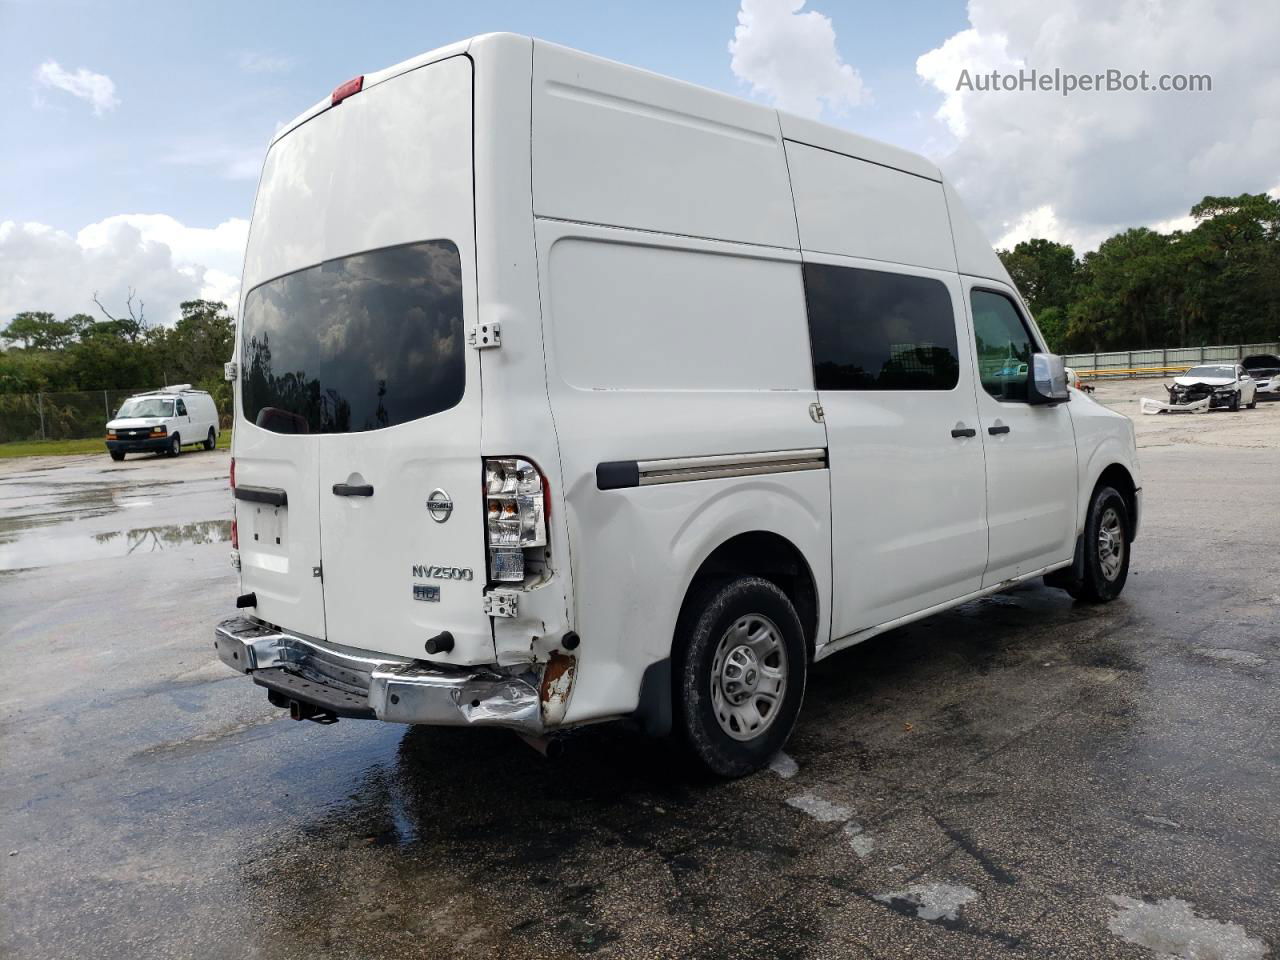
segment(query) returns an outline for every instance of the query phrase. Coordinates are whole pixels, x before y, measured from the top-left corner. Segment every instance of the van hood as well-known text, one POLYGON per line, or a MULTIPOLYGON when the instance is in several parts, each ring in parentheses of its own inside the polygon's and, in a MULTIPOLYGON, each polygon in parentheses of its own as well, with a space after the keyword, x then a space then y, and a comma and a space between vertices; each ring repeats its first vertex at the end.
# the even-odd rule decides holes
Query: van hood
POLYGON ((124 429, 159 426, 164 424, 164 418, 149 417, 151 418, 120 418, 109 421, 106 425, 108 429, 124 429))

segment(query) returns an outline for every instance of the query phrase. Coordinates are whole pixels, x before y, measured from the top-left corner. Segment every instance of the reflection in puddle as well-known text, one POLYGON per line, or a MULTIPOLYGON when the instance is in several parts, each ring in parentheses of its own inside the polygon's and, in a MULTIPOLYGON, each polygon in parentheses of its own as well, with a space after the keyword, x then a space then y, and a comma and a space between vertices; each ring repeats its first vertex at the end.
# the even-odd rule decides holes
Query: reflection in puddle
POLYGON ((0 571, 49 566, 63 563, 169 550, 186 546, 222 543, 230 540, 231 520, 215 520, 181 524, 166 525, 70 537, 28 536, 0 544, 0 571))

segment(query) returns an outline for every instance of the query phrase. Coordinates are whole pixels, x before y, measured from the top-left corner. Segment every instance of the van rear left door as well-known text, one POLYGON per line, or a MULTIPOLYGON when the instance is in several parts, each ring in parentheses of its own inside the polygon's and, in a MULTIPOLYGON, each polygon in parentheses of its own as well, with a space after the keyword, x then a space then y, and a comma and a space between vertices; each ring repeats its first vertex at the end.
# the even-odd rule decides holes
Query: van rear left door
POLYGON ((270 150, 254 212, 245 269, 246 298, 240 326, 241 407, 236 440, 237 482, 286 490, 287 506, 253 505, 268 539, 275 535, 269 520, 282 515, 283 543, 255 541, 250 556, 241 519, 243 589, 258 592, 258 616, 280 626, 344 645, 412 657, 424 656, 424 641, 446 629, 454 635, 453 662, 492 662, 492 630, 482 606, 487 557, 481 484, 480 354, 466 345, 466 329, 476 322, 475 234, 472 153, 472 61, 455 55, 387 78, 366 78, 364 89, 328 106, 283 135, 270 150), (437 489, 453 501, 446 520, 427 503, 437 489))

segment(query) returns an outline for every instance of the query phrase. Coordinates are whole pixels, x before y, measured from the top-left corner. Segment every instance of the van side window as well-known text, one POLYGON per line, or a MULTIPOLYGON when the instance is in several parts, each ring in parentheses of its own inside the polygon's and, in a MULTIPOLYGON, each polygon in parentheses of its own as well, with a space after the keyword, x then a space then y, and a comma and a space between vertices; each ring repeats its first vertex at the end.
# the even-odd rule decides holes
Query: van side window
POLYGON ((179 399, 177 401, 177 416, 187 416, 187 409, 183 400, 179 399))
POLYGON ((1000 401, 1023 402, 1027 401, 1027 376, 1032 354, 1038 349, 1015 304, 1006 295, 986 290, 975 289, 970 292, 980 379, 985 391, 1000 401))
POLYGON ((867 269, 807 263, 803 267, 816 390, 951 390, 958 384, 959 368, 956 328, 950 293, 944 283, 936 279, 867 269))

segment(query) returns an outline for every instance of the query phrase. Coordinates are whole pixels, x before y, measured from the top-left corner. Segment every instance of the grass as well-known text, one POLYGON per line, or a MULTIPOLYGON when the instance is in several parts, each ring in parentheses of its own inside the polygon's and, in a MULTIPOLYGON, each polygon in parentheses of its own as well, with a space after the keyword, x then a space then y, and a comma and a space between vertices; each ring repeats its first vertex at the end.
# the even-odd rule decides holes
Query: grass
MULTIPOLYGON (((25 441, 4 443, 0 444, 0 459, 20 457, 101 454, 105 458, 107 454, 105 441, 101 438, 45 441, 25 441)), ((220 433, 217 443, 217 449, 229 448, 231 440, 231 430, 220 433)), ((133 458, 144 454, 131 454, 133 458)), ((184 452, 189 452, 191 448, 184 448, 184 452)))

